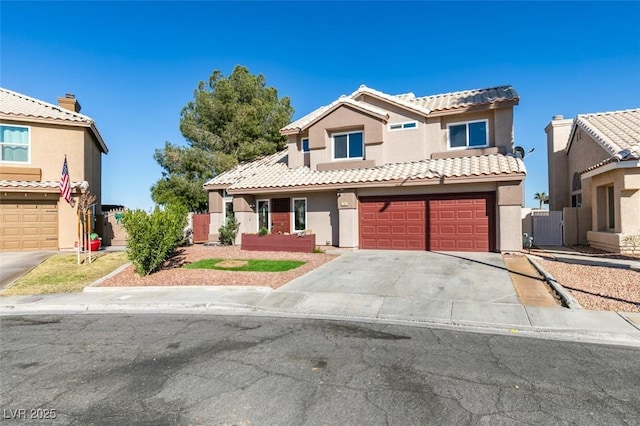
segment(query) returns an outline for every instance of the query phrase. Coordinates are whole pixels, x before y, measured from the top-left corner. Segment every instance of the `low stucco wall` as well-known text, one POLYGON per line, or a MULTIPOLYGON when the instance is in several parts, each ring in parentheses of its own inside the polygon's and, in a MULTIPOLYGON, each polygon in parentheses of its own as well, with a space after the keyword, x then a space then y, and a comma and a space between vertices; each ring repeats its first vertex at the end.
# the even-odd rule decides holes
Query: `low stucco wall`
POLYGON ((621 251, 623 234, 617 233, 599 232, 593 231, 587 232, 587 237, 588 243, 591 247, 611 252, 620 253, 621 251))

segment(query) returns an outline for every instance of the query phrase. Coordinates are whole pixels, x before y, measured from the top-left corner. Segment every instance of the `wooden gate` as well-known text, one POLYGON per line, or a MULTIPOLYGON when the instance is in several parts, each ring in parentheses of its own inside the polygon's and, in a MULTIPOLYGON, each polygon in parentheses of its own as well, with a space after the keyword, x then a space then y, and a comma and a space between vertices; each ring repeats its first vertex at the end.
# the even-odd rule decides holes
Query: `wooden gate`
POLYGON ((103 218, 102 223, 103 229, 97 229, 97 231, 101 236, 103 240, 102 243, 105 246, 125 246, 127 239, 127 233, 122 223, 122 219, 124 214, 125 209, 116 209, 103 213, 103 218))
POLYGON ((193 214, 193 235, 194 243, 201 243, 208 242, 209 236, 210 218, 210 214, 193 214))
POLYGON ((533 235, 533 244, 537 246, 542 246, 546 245, 553 246, 563 246, 563 215, 562 211, 538 211, 534 210, 531 212, 532 218, 532 223, 533 227, 532 231, 533 235))

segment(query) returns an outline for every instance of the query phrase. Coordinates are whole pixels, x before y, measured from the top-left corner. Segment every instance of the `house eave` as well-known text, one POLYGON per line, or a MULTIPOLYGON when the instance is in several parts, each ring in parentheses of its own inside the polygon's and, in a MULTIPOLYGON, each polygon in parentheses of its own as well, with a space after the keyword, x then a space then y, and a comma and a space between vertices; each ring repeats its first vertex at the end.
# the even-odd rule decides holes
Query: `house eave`
POLYGON ((460 114, 490 110, 515 106, 519 104, 519 99, 515 99, 517 100, 512 100, 471 105, 440 110, 433 110, 429 115, 429 117, 434 117, 450 115, 455 114, 460 114))
POLYGON ((338 109, 344 107, 364 114, 380 120, 386 123, 389 119, 389 115, 377 113, 366 108, 354 104, 354 103, 343 101, 335 104, 333 107, 329 108, 304 126, 286 130, 281 130, 280 134, 284 136, 298 134, 311 127, 338 109))
POLYGON ((97 128, 94 121, 76 121, 56 119, 51 118, 16 115, 0 113, 0 120, 5 121, 11 121, 29 123, 46 124, 50 125, 76 127, 88 128, 95 139, 103 154, 108 154, 108 148, 97 128))
POLYGON ((526 173, 511 173, 509 174, 501 174, 477 176, 447 177, 416 179, 407 178, 403 179, 397 179, 386 181, 348 183, 320 185, 302 185, 282 187, 272 187, 250 188, 227 189, 227 193, 231 195, 244 195, 274 193, 316 192, 336 190, 350 188, 350 189, 365 188, 390 188, 443 185, 497 182, 509 181, 507 182, 520 181, 525 179, 526 173))
POLYGON ((625 161, 613 161, 601 166, 585 171, 581 173, 581 178, 589 178, 614 170, 619 169, 640 168, 640 160, 627 160, 625 161))

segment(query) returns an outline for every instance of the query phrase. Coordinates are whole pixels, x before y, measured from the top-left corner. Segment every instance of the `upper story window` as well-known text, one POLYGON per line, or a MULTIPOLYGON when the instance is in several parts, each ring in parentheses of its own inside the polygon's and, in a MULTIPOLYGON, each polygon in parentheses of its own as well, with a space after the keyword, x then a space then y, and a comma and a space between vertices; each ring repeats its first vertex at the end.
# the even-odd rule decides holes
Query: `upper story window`
POLYGON ((581 189, 581 177, 579 172, 574 172, 572 179, 572 191, 580 191, 581 189))
POLYGON ((411 121, 409 122, 397 123, 393 123, 388 125, 388 129, 391 131, 403 130, 408 129, 412 129, 417 128, 417 122, 415 121, 411 121))
POLYGON ((307 153, 310 152, 309 145, 309 139, 307 138, 303 138, 301 142, 302 150, 303 153, 307 153))
POLYGON ((29 163, 30 159, 30 128, 25 126, 5 125, 0 125, 0 161, 4 162, 25 163, 29 163))
POLYGON ((332 135, 333 151, 333 159, 360 159, 364 158, 364 154, 363 131, 356 131, 358 132, 341 133, 332 135))
POLYGON ((450 149, 469 148, 484 147, 488 146, 488 120, 479 120, 460 123, 452 123, 448 125, 448 131, 449 135, 448 142, 450 149))

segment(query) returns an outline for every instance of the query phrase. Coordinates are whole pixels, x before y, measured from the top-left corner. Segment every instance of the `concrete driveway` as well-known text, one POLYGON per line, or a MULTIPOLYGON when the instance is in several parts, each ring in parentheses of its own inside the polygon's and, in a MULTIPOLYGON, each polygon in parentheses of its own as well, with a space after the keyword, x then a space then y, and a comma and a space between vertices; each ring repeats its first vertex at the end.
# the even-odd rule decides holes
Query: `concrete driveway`
POLYGON ((47 258, 56 252, 54 251, 21 251, 19 252, 0 252, 0 289, 3 289, 10 284, 28 272, 47 258))
POLYGON ((386 318, 405 317, 427 318, 433 320, 510 324, 515 326, 530 324, 527 312, 519 300, 501 255, 497 253, 460 253, 360 250, 347 253, 311 272, 279 288, 261 302, 258 306, 271 309, 285 308, 294 311, 338 315, 386 318))
POLYGON ((296 291, 370 295, 393 297, 499 303, 519 303, 516 293, 501 255, 496 253, 453 253, 363 250, 343 254, 337 259, 282 287, 281 291, 296 291))

